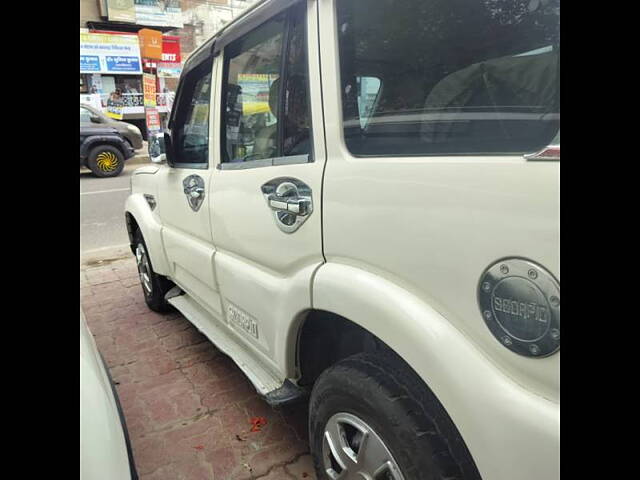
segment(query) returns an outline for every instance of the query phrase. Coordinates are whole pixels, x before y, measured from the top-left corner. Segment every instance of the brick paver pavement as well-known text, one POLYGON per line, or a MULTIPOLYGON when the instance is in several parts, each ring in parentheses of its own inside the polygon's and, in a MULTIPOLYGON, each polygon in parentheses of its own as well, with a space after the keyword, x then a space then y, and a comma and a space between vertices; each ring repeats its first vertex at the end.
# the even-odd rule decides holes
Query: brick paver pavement
POLYGON ((236 365, 220 352, 179 313, 157 314, 146 307, 133 258, 104 265, 82 268, 80 274, 81 303, 88 323, 115 382, 127 423, 140 480, 166 480, 315 479, 307 439, 307 403, 279 409, 272 409, 256 394, 255 390, 236 365), (258 432, 251 432, 250 418, 265 417, 268 423, 258 432))

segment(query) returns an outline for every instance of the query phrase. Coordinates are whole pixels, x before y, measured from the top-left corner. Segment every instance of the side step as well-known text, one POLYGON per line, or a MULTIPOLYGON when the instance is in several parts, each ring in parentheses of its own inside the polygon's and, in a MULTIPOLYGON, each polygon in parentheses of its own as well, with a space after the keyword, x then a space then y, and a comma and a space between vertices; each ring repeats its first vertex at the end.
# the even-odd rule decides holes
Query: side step
POLYGON ((309 394, 308 390, 302 387, 297 386, 288 379, 286 379, 282 386, 262 396, 264 399, 271 407, 278 407, 283 405, 296 403, 307 398, 309 394))
POLYGON ((249 379, 261 396, 265 396, 270 393, 279 389, 283 386, 283 379, 278 377, 271 369, 258 359, 248 350, 243 348, 239 345, 227 326, 202 307, 187 293, 177 295, 167 298, 174 288, 166 296, 168 303, 172 305, 181 313, 222 352, 229 356, 249 379))
MULTIPOLYGON (((174 286, 165 296, 166 300, 175 307, 200 331, 223 352, 229 356, 252 382, 257 391, 271 407, 275 407, 298 402, 308 397, 309 393, 307 389, 298 386, 287 379, 278 387, 265 392, 266 382, 256 382, 256 376, 264 376, 265 372, 259 372, 260 368, 252 367, 247 362, 234 358, 229 352, 227 344, 218 334, 214 340, 210 335, 214 333, 212 328, 204 330, 200 325, 210 325, 214 322, 201 318, 207 315, 205 311, 198 308, 194 301, 178 286, 174 286)), ((271 387, 275 386, 273 382, 269 382, 271 387)))
POLYGON ((181 288, 176 285, 167 292, 164 297, 165 301, 169 301, 171 298, 176 297, 182 295, 186 294, 185 293, 181 288))

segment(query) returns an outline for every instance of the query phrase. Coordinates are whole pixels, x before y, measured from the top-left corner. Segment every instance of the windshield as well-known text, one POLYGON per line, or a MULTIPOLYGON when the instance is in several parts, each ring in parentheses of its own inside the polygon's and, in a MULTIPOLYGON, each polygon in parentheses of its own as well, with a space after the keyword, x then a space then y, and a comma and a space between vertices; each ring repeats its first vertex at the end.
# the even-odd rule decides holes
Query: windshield
POLYGON ((339 0, 337 6, 344 135, 348 149, 355 155, 448 155, 519 154, 534 151, 548 145, 559 131, 559 0, 339 0))

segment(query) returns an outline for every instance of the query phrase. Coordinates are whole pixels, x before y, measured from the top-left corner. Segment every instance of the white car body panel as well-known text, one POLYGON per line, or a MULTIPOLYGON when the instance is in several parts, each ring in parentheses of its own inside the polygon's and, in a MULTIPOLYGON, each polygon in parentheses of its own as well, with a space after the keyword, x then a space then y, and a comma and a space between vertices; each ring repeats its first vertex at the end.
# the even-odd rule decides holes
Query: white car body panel
POLYGON ((559 352, 543 359, 519 356, 498 343, 482 319, 477 300, 478 282, 484 270, 502 257, 527 258, 546 268, 559 282, 559 162, 531 162, 520 156, 409 157, 353 158, 343 140, 334 1, 308 1, 308 48, 314 163, 233 170, 220 169, 220 154, 222 55, 215 57, 210 115, 211 138, 208 169, 156 167, 155 174, 135 176, 126 208, 140 224, 155 271, 169 277, 188 294, 169 301, 238 364, 262 394, 267 394, 287 379, 298 380, 296 349, 300 326, 308 309, 325 310, 347 318, 377 336, 399 354, 431 388, 453 420, 485 480, 553 480, 559 478, 559 352), (295 234, 279 231, 260 188, 267 181, 283 176, 300 179, 311 187, 314 212, 295 234), (207 198, 197 213, 189 209, 182 188, 182 180, 192 173, 204 178, 207 198), (141 194, 156 191, 159 206, 152 213, 141 194), (255 324, 257 336, 248 333, 247 326, 255 324))
POLYGON ((112 388, 103 363, 81 310, 80 318, 80 480, 129 480, 131 477, 128 454, 124 434, 112 388))
POLYGON ((319 3, 324 112, 326 117, 327 153, 323 201, 324 254, 328 262, 319 271, 314 282, 314 308, 324 308, 349 318, 384 340, 412 366, 435 393, 459 429, 484 479, 516 480, 553 479, 559 477, 559 352, 547 358, 522 357, 503 347, 487 329, 477 303, 478 282, 485 268, 503 257, 520 257, 536 261, 559 279, 559 162, 528 162, 522 157, 510 156, 404 157, 354 158, 347 149, 343 138, 338 54, 334 2, 319 3))

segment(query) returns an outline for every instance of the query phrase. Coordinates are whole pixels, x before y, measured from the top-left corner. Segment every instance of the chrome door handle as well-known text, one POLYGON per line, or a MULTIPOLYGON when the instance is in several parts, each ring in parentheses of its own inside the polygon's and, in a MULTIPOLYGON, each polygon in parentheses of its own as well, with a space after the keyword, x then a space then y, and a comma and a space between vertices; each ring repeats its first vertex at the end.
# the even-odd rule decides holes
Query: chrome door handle
POLYGON ((192 197, 193 198, 199 198, 204 193, 204 189, 203 188, 195 187, 195 188, 187 189, 186 188, 184 193, 192 197))
POLYGON ((312 195, 311 189, 305 184, 297 179, 289 177, 281 177, 272 180, 264 184, 261 188, 269 207, 274 213, 274 218, 277 226, 285 233, 294 233, 311 214, 313 210, 312 195))
POLYGON ((274 195, 268 196, 268 204, 273 210, 291 213, 296 215, 307 216, 310 209, 310 200, 306 198, 291 198, 281 197, 274 195))
POLYGON ((197 175, 190 175, 183 180, 183 191, 186 196, 189 205, 193 211, 198 211, 203 202, 205 195, 205 184, 203 179, 197 175))

